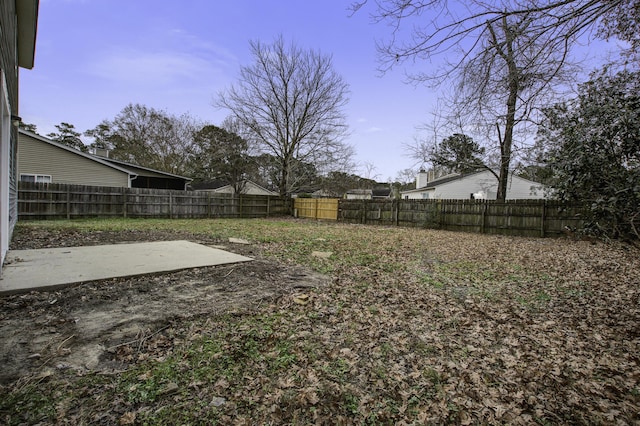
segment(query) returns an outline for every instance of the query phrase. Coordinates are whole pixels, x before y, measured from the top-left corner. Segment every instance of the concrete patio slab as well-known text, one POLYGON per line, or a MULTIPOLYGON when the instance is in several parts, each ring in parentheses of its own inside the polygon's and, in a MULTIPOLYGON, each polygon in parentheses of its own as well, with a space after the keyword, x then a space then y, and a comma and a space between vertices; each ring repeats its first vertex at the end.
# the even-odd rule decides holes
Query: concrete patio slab
POLYGON ((171 271, 249 261, 253 259, 222 250, 186 241, 164 241, 156 242, 28 250, 10 250, 7 255, 0 279, 0 294, 8 294, 39 290, 52 290, 73 284, 89 281, 171 271))

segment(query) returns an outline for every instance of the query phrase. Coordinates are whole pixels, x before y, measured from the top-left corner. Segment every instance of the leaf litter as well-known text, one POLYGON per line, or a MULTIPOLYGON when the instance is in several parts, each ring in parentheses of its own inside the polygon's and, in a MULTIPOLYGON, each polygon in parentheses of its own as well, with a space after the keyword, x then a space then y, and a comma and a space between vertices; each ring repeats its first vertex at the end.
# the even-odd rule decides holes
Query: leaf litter
MULTIPOLYGON (((234 251, 252 250, 261 270, 246 270, 251 263, 230 269, 203 268, 183 273, 88 284, 53 294, 32 294, 1 299, 2 324, 20 319, 25 330, 35 324, 42 332, 14 342, 3 328, 3 340, 24 348, 26 338, 40 342, 39 357, 27 358, 33 353, 18 353, 30 363, 18 376, 4 379, 0 418, 10 425, 23 422, 74 423, 188 423, 196 420, 213 424, 379 424, 478 423, 529 424, 533 423, 632 424, 640 421, 639 321, 640 317, 640 252, 630 246, 558 239, 534 239, 425 230, 308 222, 293 219, 220 222, 254 245, 233 247, 234 251), (169 312, 164 316, 137 319, 136 312, 127 312, 137 323, 115 339, 102 329, 80 339, 68 306, 94 311, 107 318, 114 313, 109 299, 135 290, 154 311, 169 312), (196 298, 223 286, 242 292, 232 305, 210 298, 184 315, 171 310, 171 305, 197 288, 209 289, 196 298), (55 368, 86 342, 106 348, 95 365, 55 368), (324 273, 325 278, 297 288, 293 278, 315 274, 308 267, 324 273), (316 251, 331 252, 331 257, 317 258, 316 251), (282 286, 282 272, 286 271, 290 284, 282 286), (174 291, 151 291, 148 281, 156 288, 174 291), (269 286, 281 289, 261 294, 269 286)), ((94 231, 36 226, 19 229, 15 243, 74 245, 136 239, 153 240, 179 237, 221 245, 228 238, 213 226, 202 232, 199 220, 181 230, 94 231)))

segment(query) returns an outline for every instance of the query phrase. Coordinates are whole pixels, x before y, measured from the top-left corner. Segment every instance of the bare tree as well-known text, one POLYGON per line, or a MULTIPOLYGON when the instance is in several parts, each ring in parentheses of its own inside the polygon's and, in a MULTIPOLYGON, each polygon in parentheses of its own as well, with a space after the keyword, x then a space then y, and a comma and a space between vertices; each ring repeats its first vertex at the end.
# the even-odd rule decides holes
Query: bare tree
POLYGON ((410 168, 409 168, 398 171, 395 178, 395 182, 399 183, 402 187, 403 190, 409 188, 413 184, 415 184, 417 171, 410 168))
MULTIPOLYGON (((595 28, 602 17, 610 16, 615 19, 615 12, 626 2, 622 0, 562 0, 552 1, 532 0, 496 1, 492 3, 480 0, 457 2, 441 0, 379 0, 374 15, 375 20, 390 22, 393 28, 391 39, 378 45, 381 61, 380 68, 384 73, 401 62, 422 60, 429 61, 441 54, 444 60, 439 68, 410 75, 411 81, 427 83, 437 86, 446 80, 452 79, 457 82, 457 89, 450 108, 466 128, 474 128, 486 135, 498 152, 498 199, 504 199, 512 158, 526 138, 516 138, 517 130, 532 120, 542 101, 546 104, 553 88, 568 81, 573 73, 569 59, 570 49, 579 36, 595 28), (411 37, 402 37, 402 31, 406 25, 412 25, 411 37)), ((367 1, 352 4, 353 11, 362 8, 367 1)))
POLYGON ((250 47, 255 61, 252 66, 242 66, 238 83, 219 95, 215 105, 228 109, 237 120, 250 131, 266 152, 276 157, 280 164, 279 192, 283 195, 290 193, 300 183, 292 181, 292 169, 298 164, 312 164, 319 170, 341 169, 348 162, 353 150, 343 142, 347 129, 343 108, 347 103, 348 86, 333 69, 331 57, 312 50, 304 50, 293 44, 287 45, 280 36, 273 44, 264 44, 258 41, 251 42, 250 47))
POLYGON ((463 132, 463 129, 452 126, 451 120, 443 114, 443 110, 444 106, 442 100, 438 100, 437 105, 431 113, 431 120, 417 127, 421 134, 420 136, 415 136, 412 142, 403 144, 407 156, 414 160, 413 166, 416 170, 420 170, 429 168, 435 171, 438 167, 433 161, 433 154, 437 149, 444 136, 458 132, 463 132))
POLYGON ((362 170, 364 174, 364 178, 370 180, 376 181, 380 176, 377 172, 376 174, 377 168, 373 163, 369 162, 365 162, 362 166, 362 170))
POLYGON ((93 129, 86 131, 85 135, 95 138, 91 146, 110 150, 110 157, 119 160, 176 174, 185 173, 190 159, 193 153, 193 136, 196 130, 202 126, 188 114, 177 116, 139 104, 129 104, 112 120, 105 120, 93 129))

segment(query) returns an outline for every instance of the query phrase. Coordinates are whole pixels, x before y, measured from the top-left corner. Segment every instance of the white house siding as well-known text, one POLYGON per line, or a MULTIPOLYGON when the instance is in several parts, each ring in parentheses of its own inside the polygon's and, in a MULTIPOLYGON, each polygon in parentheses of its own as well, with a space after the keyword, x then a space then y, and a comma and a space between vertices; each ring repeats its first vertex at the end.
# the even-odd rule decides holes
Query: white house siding
POLYGON ((436 186, 433 194, 433 198, 440 199, 471 199, 470 194, 482 191, 487 194, 487 199, 496 199, 498 182, 496 178, 488 171, 472 175, 465 176, 460 179, 449 182, 436 186))
MULTIPOLYGON (((278 193, 265 189, 258 185, 251 182, 247 182, 244 189, 243 194, 246 195, 254 195, 273 196, 277 196, 278 193)), ((220 193, 233 194, 235 189, 230 185, 226 185, 215 189, 202 189, 197 191, 203 191, 216 193, 220 193)))
POLYGON ((404 192, 401 193, 403 199, 421 199, 419 200, 435 198, 434 197, 434 192, 436 192, 432 189, 428 190, 424 189, 420 191, 404 192))
POLYGON ((18 177, 22 174, 33 174, 51 176, 52 183, 58 183, 115 187, 129 187, 129 174, 110 166, 48 143, 20 132, 18 148, 18 177))
POLYGON ((545 199, 544 189, 542 184, 512 175, 512 177, 509 181, 509 185, 507 189, 507 199, 545 199))
MULTIPOLYGON (((488 200, 495 200, 497 197, 497 192, 498 182, 495 176, 489 171, 481 172, 464 176, 458 179, 432 186, 428 184, 426 188, 401 193, 403 199, 470 199, 472 193, 476 193, 483 192, 488 200)), ((544 198, 544 193, 541 184, 511 175, 507 189, 507 199, 540 199, 544 198)))

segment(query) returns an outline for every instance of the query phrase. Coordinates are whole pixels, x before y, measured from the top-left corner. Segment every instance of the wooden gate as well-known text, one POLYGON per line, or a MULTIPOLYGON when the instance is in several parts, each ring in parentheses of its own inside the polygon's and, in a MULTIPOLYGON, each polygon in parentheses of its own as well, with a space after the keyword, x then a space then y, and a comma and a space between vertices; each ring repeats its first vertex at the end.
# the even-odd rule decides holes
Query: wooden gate
POLYGON ((294 202, 294 214, 296 217, 326 220, 338 220, 338 209, 339 199, 322 198, 318 199, 306 198, 296 198, 294 202))

